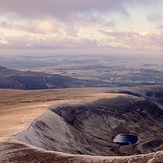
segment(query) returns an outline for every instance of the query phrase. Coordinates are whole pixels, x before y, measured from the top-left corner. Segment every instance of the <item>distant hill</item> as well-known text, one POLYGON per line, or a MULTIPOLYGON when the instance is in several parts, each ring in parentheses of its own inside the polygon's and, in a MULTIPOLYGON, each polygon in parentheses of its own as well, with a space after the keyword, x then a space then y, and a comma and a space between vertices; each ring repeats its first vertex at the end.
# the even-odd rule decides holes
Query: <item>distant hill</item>
POLYGON ((90 80, 83 80, 66 76, 64 76, 56 74, 49 74, 42 72, 23 71, 13 70, 15 69, 10 69, 0 66, 0 88, 6 89, 10 88, 11 89, 23 89, 30 90, 39 89, 58 88, 62 88, 81 87, 90 87, 95 86, 93 87, 100 86, 109 86, 109 83, 105 82, 96 81, 90 80))

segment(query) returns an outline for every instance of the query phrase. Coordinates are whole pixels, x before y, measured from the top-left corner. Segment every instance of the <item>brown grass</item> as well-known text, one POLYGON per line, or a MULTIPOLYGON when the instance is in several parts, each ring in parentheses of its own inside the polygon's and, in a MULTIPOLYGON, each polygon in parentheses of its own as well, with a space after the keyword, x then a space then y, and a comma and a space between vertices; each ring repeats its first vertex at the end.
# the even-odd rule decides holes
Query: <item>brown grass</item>
MULTIPOLYGON (((91 98, 102 97, 108 96, 108 94, 103 93, 102 94, 103 90, 102 88, 70 88, 66 89, 58 89, 38 90, 16 90, 4 89, 0 89, 0 113, 2 114, 4 110, 5 113, 12 110, 12 108, 36 104, 43 103, 51 102, 61 100, 87 100, 91 98)), ((110 93, 109 97, 111 95, 110 93)))
POLYGON ((68 89, 60 89, 38 90, 14 90, 0 89, 0 139, 5 140, 9 137, 16 134, 21 131, 25 130, 32 122, 35 119, 45 113, 48 107, 54 104, 59 103, 64 101, 62 100, 73 100, 88 101, 93 100, 100 97, 112 96, 111 94, 99 93, 103 91, 102 90, 101 88, 72 88, 68 89))

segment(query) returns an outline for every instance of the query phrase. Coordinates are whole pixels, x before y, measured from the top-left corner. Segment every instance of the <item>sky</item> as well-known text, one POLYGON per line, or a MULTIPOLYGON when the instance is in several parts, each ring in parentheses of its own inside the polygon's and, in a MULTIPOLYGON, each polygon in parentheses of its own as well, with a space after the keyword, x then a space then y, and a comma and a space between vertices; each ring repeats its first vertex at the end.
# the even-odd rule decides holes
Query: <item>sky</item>
POLYGON ((0 0, 0 54, 9 52, 22 53, 26 51, 34 52, 39 51, 47 51, 65 53, 81 53, 103 54, 101 53, 110 54, 150 54, 154 55, 163 53, 163 0, 81 0, 83 1, 77 0, 0 0))

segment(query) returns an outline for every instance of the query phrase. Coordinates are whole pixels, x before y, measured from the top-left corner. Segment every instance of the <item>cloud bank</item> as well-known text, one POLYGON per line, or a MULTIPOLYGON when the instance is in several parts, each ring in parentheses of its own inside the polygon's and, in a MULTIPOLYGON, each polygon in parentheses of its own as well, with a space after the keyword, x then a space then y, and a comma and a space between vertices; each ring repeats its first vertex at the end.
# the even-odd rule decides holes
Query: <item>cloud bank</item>
MULTIPOLYGON (((122 14, 128 14, 127 7, 127 6, 131 6, 139 5, 141 6, 152 5, 156 3, 156 1, 150 0, 137 0, 135 1, 129 0, 81 0, 83 1, 71 0, 67 1, 63 0, 57 1, 59 0, 22 0, 15 0, 9 1, 11 0, 0 1, 0 13, 4 15, 14 15, 18 17, 23 18, 36 19, 44 17, 54 17, 65 21, 68 20, 75 15, 80 13, 93 14, 93 13, 100 14, 104 14, 114 12, 118 12, 122 14)), ((157 0, 157 2, 161 2, 161 0, 157 0)))
POLYGON ((156 52, 163 50, 163 13, 158 7, 163 6, 163 2, 160 0, 155 1, 151 0, 139 0, 135 1, 129 0, 82 0, 84 1, 71 0, 67 1, 63 0, 23 0, 5 0, 0 2, 0 43, 0 48, 31 49, 41 49, 45 48, 54 49, 61 48, 66 49, 74 49, 78 48, 82 49, 91 48, 99 48, 124 49, 134 50, 145 49, 143 50, 150 49, 156 52), (144 28, 139 29, 139 19, 142 20, 144 28), (139 13, 140 17, 135 17, 139 13))

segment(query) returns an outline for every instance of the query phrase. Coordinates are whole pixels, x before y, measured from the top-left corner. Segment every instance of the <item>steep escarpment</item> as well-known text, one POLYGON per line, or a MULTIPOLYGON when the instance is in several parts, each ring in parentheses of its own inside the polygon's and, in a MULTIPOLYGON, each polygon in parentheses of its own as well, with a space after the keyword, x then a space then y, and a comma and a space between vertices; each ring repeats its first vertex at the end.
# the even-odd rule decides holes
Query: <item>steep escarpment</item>
POLYGON ((145 153, 150 153, 148 152, 163 150, 163 111, 156 105, 142 98, 128 95, 122 95, 117 97, 109 99, 101 99, 90 103, 82 104, 64 104, 50 107, 48 111, 42 116, 34 121, 29 128, 25 131, 17 135, 16 139, 41 148, 48 150, 58 151, 68 153, 77 154, 100 155, 106 156, 107 155, 129 155, 145 153), (132 144, 123 146, 117 144, 112 140, 119 134, 133 134, 138 137, 138 141, 136 144, 132 144))

